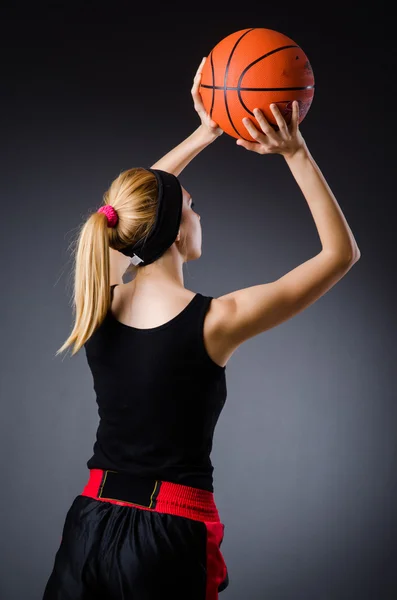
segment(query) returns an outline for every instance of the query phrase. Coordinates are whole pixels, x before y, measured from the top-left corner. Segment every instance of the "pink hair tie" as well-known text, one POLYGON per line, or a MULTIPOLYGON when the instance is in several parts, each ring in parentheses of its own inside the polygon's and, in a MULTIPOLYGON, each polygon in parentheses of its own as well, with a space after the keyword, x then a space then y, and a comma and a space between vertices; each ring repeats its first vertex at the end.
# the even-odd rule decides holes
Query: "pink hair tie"
POLYGON ((116 211, 113 206, 107 204, 99 208, 97 212, 105 214, 107 218, 108 222, 108 227, 113 227, 117 224, 118 220, 118 215, 116 211))

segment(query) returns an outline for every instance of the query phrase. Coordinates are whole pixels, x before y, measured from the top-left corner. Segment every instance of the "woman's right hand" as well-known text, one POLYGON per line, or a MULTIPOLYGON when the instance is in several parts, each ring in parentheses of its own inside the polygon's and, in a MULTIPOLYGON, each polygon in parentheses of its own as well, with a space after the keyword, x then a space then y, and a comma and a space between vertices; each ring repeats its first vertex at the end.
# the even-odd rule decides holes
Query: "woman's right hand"
POLYGON ((238 138, 236 144, 243 147, 248 150, 256 152, 260 154, 281 154, 286 158, 290 158, 301 148, 305 147, 305 142, 299 130, 299 103, 295 100, 292 106, 292 115, 289 127, 276 104, 271 104, 270 107, 275 118, 279 129, 276 131, 269 123, 260 109, 256 108, 253 110, 254 115, 260 126, 262 131, 259 131, 252 121, 248 117, 241 120, 249 133, 256 141, 252 142, 238 138))

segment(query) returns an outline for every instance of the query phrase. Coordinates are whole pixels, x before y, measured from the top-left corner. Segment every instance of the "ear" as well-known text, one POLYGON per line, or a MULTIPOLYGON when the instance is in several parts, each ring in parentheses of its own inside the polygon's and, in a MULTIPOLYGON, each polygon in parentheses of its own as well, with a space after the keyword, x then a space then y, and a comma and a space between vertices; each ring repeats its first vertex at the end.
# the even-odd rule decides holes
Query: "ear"
POLYGON ((181 239, 181 235, 180 230, 179 228, 177 236, 175 240, 177 242, 179 242, 181 239))

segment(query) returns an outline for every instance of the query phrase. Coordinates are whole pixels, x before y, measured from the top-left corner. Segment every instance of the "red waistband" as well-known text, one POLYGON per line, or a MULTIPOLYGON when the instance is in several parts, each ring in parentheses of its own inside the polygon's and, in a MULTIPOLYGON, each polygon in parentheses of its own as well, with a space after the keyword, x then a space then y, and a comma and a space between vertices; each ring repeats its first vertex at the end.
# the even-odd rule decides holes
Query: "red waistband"
POLYGON ((202 521, 221 521, 215 502, 213 492, 176 483, 132 476, 108 470, 96 469, 90 469, 89 478, 81 494, 98 500, 124 506, 130 506, 150 511, 167 513, 202 521))

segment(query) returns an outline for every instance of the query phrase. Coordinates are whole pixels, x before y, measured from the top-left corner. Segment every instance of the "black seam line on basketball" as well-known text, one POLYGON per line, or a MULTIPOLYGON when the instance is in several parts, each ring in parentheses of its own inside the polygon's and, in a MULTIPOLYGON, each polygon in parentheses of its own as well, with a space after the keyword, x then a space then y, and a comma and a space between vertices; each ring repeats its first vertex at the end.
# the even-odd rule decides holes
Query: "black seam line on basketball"
MULTIPOLYGON (((306 90, 315 89, 315 84, 307 86, 291 87, 265 88, 260 88, 240 87, 236 87, 228 86, 225 91, 283 91, 302 90, 306 90)), ((225 90, 224 86, 213 86, 205 84, 202 84, 201 87, 209 89, 210 88, 217 90, 225 90)))
MULTIPOLYGON (((211 51, 210 56, 210 60, 212 76, 212 82, 215 83, 215 76, 213 60, 213 51, 211 51)), ((214 109, 215 95, 215 86, 213 86, 212 96, 210 112, 210 116, 212 119, 213 107, 214 109)))
POLYGON ((240 136, 240 134, 233 122, 230 114, 227 102, 227 93, 226 95, 227 87, 227 79, 229 68, 231 61, 233 55, 238 45, 243 38, 249 33, 258 28, 251 28, 241 35, 234 45, 229 56, 226 66, 224 78, 224 99, 226 111, 230 122, 237 135, 240 136))
MULTIPOLYGON (((252 66, 266 58, 274 54, 290 48, 299 48, 299 46, 295 44, 290 44, 280 47, 276 48, 270 51, 259 57, 254 61, 245 67, 245 68, 240 75, 237 85, 238 89, 237 93, 241 105, 249 114, 253 115, 253 114, 246 105, 242 98, 241 93, 241 82, 245 74, 252 66)), ((276 89, 272 91, 277 91, 276 89)))
POLYGON ((295 44, 291 45, 288 45, 280 47, 277 48, 270 51, 254 60, 254 61, 246 66, 240 75, 237 86, 239 89, 242 80, 246 72, 254 65, 258 62, 274 54, 286 49, 293 48, 299 48, 299 46, 295 44))

